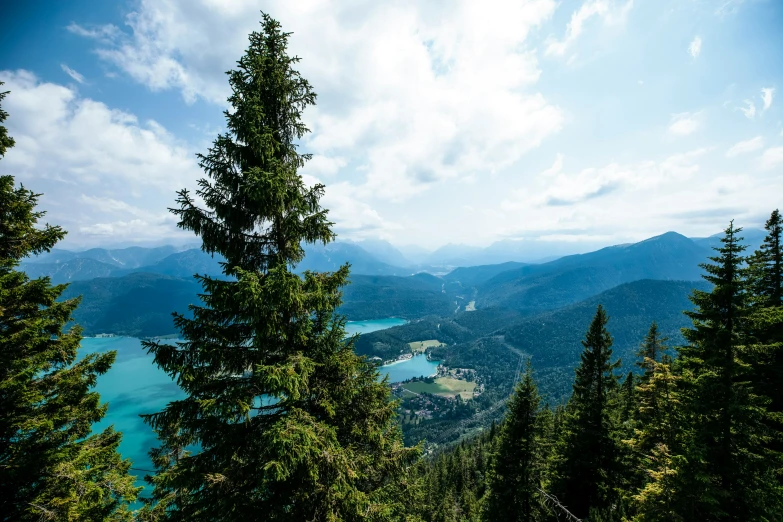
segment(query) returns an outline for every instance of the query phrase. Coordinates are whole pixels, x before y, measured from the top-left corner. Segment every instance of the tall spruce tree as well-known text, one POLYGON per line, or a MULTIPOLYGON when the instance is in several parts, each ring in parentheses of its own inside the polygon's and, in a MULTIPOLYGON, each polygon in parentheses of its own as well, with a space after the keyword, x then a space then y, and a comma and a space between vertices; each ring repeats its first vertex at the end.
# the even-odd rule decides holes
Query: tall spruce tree
POLYGON ((777 208, 771 214, 765 225, 767 235, 757 251, 749 259, 751 279, 750 289, 753 296, 753 304, 762 307, 778 307, 783 306, 783 217, 777 208))
POLYGON ((635 415, 635 425, 634 448, 640 455, 648 455, 658 444, 664 444, 671 448, 674 441, 674 433, 676 429, 673 419, 674 409, 677 403, 675 384, 676 378, 672 370, 672 358, 667 354, 668 346, 664 343, 668 340, 660 336, 657 324, 653 322, 637 354, 639 358, 637 364, 642 370, 637 388, 637 409, 635 415))
POLYGON ((618 447, 618 466, 615 472, 615 487, 623 500, 622 504, 629 504, 634 490, 638 489, 642 482, 642 476, 639 472, 639 455, 628 443, 635 433, 638 423, 637 415, 639 398, 637 391, 638 377, 632 372, 628 372, 618 391, 618 397, 612 402, 616 405, 613 414, 616 418, 617 431, 616 436, 620 443, 618 447))
POLYGON ((767 235, 758 250, 749 257, 747 270, 750 295, 750 311, 747 330, 753 358, 754 376, 754 384, 757 392, 769 399, 765 421, 771 432, 772 438, 767 446, 777 460, 778 481, 783 485, 783 464, 781 458, 783 451, 783 371, 783 218, 776 208, 765 224, 767 235))
POLYGON ((667 353, 666 339, 660 336, 657 325, 654 321, 637 354, 640 360, 636 363, 642 370, 637 389, 637 404, 633 437, 627 442, 633 453, 631 459, 633 465, 637 467, 632 487, 627 493, 634 498, 632 511, 636 514, 634 520, 645 521, 668 521, 677 519, 672 507, 675 483, 673 457, 679 448, 676 442, 679 425, 679 402, 677 394, 677 377, 672 370, 672 359, 667 353))
POLYGON ((174 378, 187 395, 147 419, 162 441, 152 455, 159 473, 151 479, 157 504, 147 514, 173 520, 263 520, 274 521, 398 520, 403 517, 407 467, 418 454, 418 448, 404 449, 388 384, 378 380, 378 368, 353 352, 352 343, 345 340, 344 318, 335 315, 349 273, 347 264, 334 273, 294 273, 293 268, 304 258, 303 243, 330 242, 335 236, 320 201, 324 186, 307 187, 298 172, 309 156, 298 153, 296 144, 308 131, 301 119, 303 109, 315 103, 316 94, 293 67, 300 59, 287 55, 288 34, 282 32, 279 24, 264 13, 261 30, 250 35, 247 51, 229 75, 231 110, 225 112, 228 133, 219 135, 200 163, 209 179, 200 179, 197 194, 205 204, 203 208, 186 189, 178 193, 178 226, 202 237, 204 252, 222 255, 224 278, 197 277, 204 289, 201 306, 190 306, 194 317, 174 316, 184 341, 176 344, 145 343, 158 365, 174 378))
POLYGON ((622 425, 629 429, 635 421, 635 417, 637 406, 637 396, 636 392, 637 382, 637 378, 633 372, 628 372, 621 385, 619 400, 619 419, 622 425))
POLYGON ((768 436, 764 423, 764 401, 757 396, 750 385, 751 372, 745 348, 748 311, 746 286, 743 271, 744 256, 739 231, 732 222, 727 229, 715 256, 710 258, 713 263, 703 264, 704 278, 714 286, 711 292, 694 291, 691 299, 697 309, 686 313, 694 323, 692 328, 682 330, 688 344, 680 349, 680 363, 683 369, 680 395, 686 407, 682 464, 676 471, 680 484, 676 500, 678 514, 684 520, 767 520, 770 513, 780 513, 780 489, 777 481, 773 480, 764 449, 768 436))
POLYGON ((783 412, 783 389, 779 384, 783 378, 783 218, 776 208, 764 226, 768 233, 759 249, 749 257, 747 270, 750 302, 750 316, 748 332, 756 349, 759 374, 757 383, 759 390, 771 399, 770 412, 783 412))
POLYGON ((668 339, 661 337, 659 332, 657 323, 653 322, 640 348, 637 352, 638 359, 636 364, 642 371, 639 382, 640 385, 650 382, 655 372, 656 363, 660 362, 665 355, 668 349, 665 343, 668 339))
POLYGON ((493 457, 492 471, 488 480, 490 488, 485 510, 486 519, 492 521, 517 521, 531 522, 539 519, 542 513, 540 495, 543 467, 543 429, 539 394, 532 373, 529 359, 525 373, 517 386, 514 394, 509 402, 506 416, 502 425, 496 451, 493 457))
MULTIPOLYGON (((37 226, 44 213, 36 210, 39 195, 23 187, 15 188, 13 176, 2 175, 0 183, 0 521, 51 520, 63 521, 80 520, 130 520, 129 503, 135 499, 139 491, 128 471, 131 462, 121 459, 117 449, 121 435, 112 428, 90 435, 91 426, 105 415, 108 407, 101 405, 99 394, 91 390, 98 376, 106 372, 114 360, 116 353, 91 354, 77 361, 81 329, 77 326, 64 330, 80 300, 57 301, 67 285, 52 286, 48 277, 32 280, 17 268, 23 258, 49 251, 66 233, 58 226, 37 226)), ((3 124, 7 114, 0 107, 0 158, 14 143, 3 124)), ((0 93, 1 102, 7 93, 0 93)))
POLYGON ((603 307, 599 305, 584 340, 580 366, 576 370, 573 393, 567 407, 562 437, 558 448, 551 491, 576 517, 585 518, 592 511, 608 511, 619 501, 615 490, 618 468, 619 444, 616 415, 612 408, 616 405, 618 380, 614 373, 620 362, 612 362, 612 337, 606 328, 608 317, 603 307))

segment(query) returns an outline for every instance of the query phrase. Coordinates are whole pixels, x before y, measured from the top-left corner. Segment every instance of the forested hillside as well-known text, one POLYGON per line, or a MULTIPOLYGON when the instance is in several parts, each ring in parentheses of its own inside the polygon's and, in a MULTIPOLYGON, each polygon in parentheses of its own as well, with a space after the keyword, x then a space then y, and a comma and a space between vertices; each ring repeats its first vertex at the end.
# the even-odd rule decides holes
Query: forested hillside
POLYGON ((350 320, 361 320, 391 317, 415 319, 430 315, 446 316, 454 312, 455 306, 455 295, 451 292, 446 293, 442 290, 443 282, 427 273, 408 277, 352 275, 349 283, 343 291, 343 304, 338 310, 350 320))
MULTIPOLYGON (((521 360, 530 358, 536 370, 536 380, 544 400, 554 407, 569 398, 575 369, 580 362, 581 344, 585 329, 600 304, 607 312, 609 325, 614 341, 614 352, 618 357, 619 371, 636 371, 635 354, 652 322, 657 320, 661 335, 668 337, 671 345, 676 346, 684 342, 679 330, 691 323, 683 312, 693 308, 689 298, 694 289, 706 290, 710 286, 703 282, 681 282, 644 280, 621 286, 579 303, 556 311, 523 318, 513 311, 492 309, 461 314, 448 321, 428 319, 385 330, 362 335, 356 345, 357 351, 391 359, 410 349, 406 343, 420 339, 438 339, 447 345, 428 350, 429 356, 449 368, 467 368, 475 370, 475 380, 484 385, 484 393, 468 402, 467 407, 476 418, 470 422, 447 415, 419 421, 414 425, 404 425, 407 442, 412 443, 424 439, 441 444, 459 439, 464 433, 472 433, 500 418, 504 410, 496 410, 493 414, 483 413, 499 405, 511 391, 521 360), (460 429, 452 430, 458 420, 460 429)), ((403 405, 416 402, 405 398, 403 405)))
MULTIPOLYGON (((71 283, 63 295, 63 299, 81 296, 84 304, 75 312, 76 319, 88 336, 103 333, 142 337, 168 335, 176 332, 171 312, 187 314, 189 304, 199 304, 200 285, 191 277, 180 277, 158 273, 136 272, 120 277, 103 277, 71 283)), ((415 319, 431 315, 448 315, 454 312, 455 294, 442 292, 442 280, 425 274, 410 277, 353 275, 344 289, 343 303, 339 310, 349 321, 391 317, 415 319)), ((172 274, 182 273, 182 265, 177 262, 190 255, 188 250, 180 255, 169 257, 162 261, 172 274)), ((206 274, 215 274, 205 264, 206 274)), ((212 258, 198 257, 209 264, 212 258)))
POLYGON ((523 263, 515 262, 504 262, 504 263, 466 267, 459 267, 450 272, 443 277, 446 281, 453 282, 461 284, 464 288, 469 289, 487 281, 499 274, 527 266, 523 263))
POLYGON ((100 277, 108 277, 116 273, 118 267, 114 264, 110 264, 88 258, 77 258, 55 263, 26 263, 24 266, 25 272, 32 277, 40 277, 47 276, 51 278, 52 282, 58 284, 88 280, 100 277))
POLYGON ((478 286, 477 304, 482 307, 502 307, 514 309, 526 314, 555 309, 584 299, 624 283, 645 279, 676 280, 698 280, 701 274, 699 264, 705 261, 709 251, 680 234, 670 232, 632 245, 621 245, 605 248, 591 253, 565 257, 551 262, 538 265, 530 265, 501 273, 478 286))
POLYGON ((183 279, 157 274, 139 273, 121 277, 99 278, 87 281, 78 281, 70 284, 63 293, 62 298, 67 299, 81 296, 82 304, 74 312, 74 320, 83 328, 86 335, 93 335, 104 333, 138 337, 145 337, 171 334, 176 332, 172 312, 177 312, 188 315, 188 306, 198 301, 197 295, 200 291, 200 287, 194 279, 183 279))
MULTIPOLYGON (((578 359, 570 396, 564 408, 543 403, 538 385, 546 385, 540 369, 547 361, 559 363, 559 358, 543 349, 534 355, 509 402, 503 424, 423 462, 417 472, 427 486, 422 517, 427 520, 548 521, 781 520, 783 516, 783 489, 778 475, 783 466, 779 450, 782 431, 778 416, 783 406, 777 386, 783 325, 783 220, 776 209, 767 223, 768 234, 759 249, 745 258, 739 230, 730 224, 716 253, 705 266, 707 282, 688 292, 691 303, 681 337, 667 339, 666 330, 676 325, 674 315, 663 314, 660 322, 651 322, 631 361, 637 368, 637 374, 621 370, 618 355, 626 333, 618 334, 618 325, 640 323, 642 319, 622 312, 612 320, 600 303, 590 322, 587 312, 599 299, 554 313, 561 328, 570 317, 581 322, 584 331, 580 347, 563 359, 578 359)), ((637 296, 642 293, 680 304, 684 283, 643 281, 611 290, 606 297, 640 303, 637 296)), ((544 317, 539 330, 531 319, 508 331, 519 338, 552 335, 544 317)))
POLYGON ((570 386, 574 368, 579 365, 582 339, 585 327, 593 316, 598 305, 604 306, 608 315, 608 327, 612 334, 614 354, 626 370, 634 369, 636 352, 652 321, 658 323, 659 333, 668 338, 671 346, 680 346, 684 341, 680 330, 691 323, 684 312, 694 309, 689 298, 694 290, 708 291, 711 285, 703 281, 690 282, 643 280, 624 284, 569 307, 527 318, 504 329, 506 342, 529 354, 536 369, 539 386, 544 395, 555 400, 565 399, 570 393, 570 386))

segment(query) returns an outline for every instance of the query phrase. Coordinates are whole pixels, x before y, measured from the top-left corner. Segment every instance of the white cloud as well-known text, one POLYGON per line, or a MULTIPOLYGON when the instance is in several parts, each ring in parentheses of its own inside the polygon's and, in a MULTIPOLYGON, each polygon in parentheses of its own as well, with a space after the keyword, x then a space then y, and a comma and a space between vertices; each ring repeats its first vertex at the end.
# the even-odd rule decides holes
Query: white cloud
MULTIPOLYGON (((0 81, 5 82, 4 90, 12 91, 4 101, 4 107, 10 114, 7 124, 17 143, 3 160, 4 170, 32 189, 43 193, 41 207, 49 211, 47 220, 64 226, 69 232, 66 241, 81 246, 129 241, 157 241, 188 237, 190 233, 176 230, 177 218, 166 210, 173 205, 177 190, 193 186, 204 174, 199 168, 191 148, 173 138, 164 128, 154 121, 141 122, 132 114, 111 109, 102 103, 79 97, 75 90, 61 85, 44 82, 28 71, 0 71, 0 81)), ((343 237, 382 237, 400 226, 382 218, 359 194, 359 189, 345 182, 329 183, 322 204, 330 210, 329 218, 336 222, 335 230, 343 237)), ((346 164, 341 157, 315 156, 307 166, 325 176, 333 175, 346 164)), ((303 177, 311 184, 317 180, 306 171, 303 177)))
POLYGON ((171 239, 175 230, 174 226, 175 220, 169 220, 169 222, 153 223, 139 219, 134 219, 127 221, 120 220, 108 223, 97 223, 92 225, 80 226, 77 230, 84 236, 88 236, 94 241, 98 241, 98 244, 102 245, 107 241, 115 242, 119 239, 131 240, 140 242, 149 241, 157 241, 171 239))
MULTIPOLYGON (((620 74, 640 45, 647 45, 645 27, 631 27, 624 42, 600 34, 630 14, 632 3, 619 0, 533 0, 429 2, 309 1, 264 0, 263 9, 281 21, 283 29, 292 32, 290 51, 303 57, 298 67, 318 93, 318 106, 305 112, 305 121, 313 130, 300 147, 315 156, 302 172, 308 179, 321 178, 327 185, 324 201, 341 237, 389 237, 401 242, 434 245, 439 242, 488 241, 518 226, 551 231, 539 236, 561 240, 588 238, 611 242, 672 229, 690 233, 699 218, 712 233, 721 222, 703 217, 728 205, 750 209, 773 208, 783 182, 775 178, 781 163, 771 141, 730 143, 713 154, 672 155, 688 138, 723 143, 703 111, 666 117, 677 108, 665 107, 660 89, 673 93, 701 88, 678 76, 665 86, 653 79, 666 73, 666 63, 654 59, 648 76, 632 90, 633 77, 606 78, 606 88, 588 108, 581 99, 594 77, 591 56, 596 48, 607 49, 602 67, 620 74), (630 137, 650 133, 626 117, 638 108, 640 92, 644 91, 649 115, 663 114, 667 139, 644 140, 628 147, 630 137), (552 143, 568 120, 592 131, 576 141, 571 133, 552 143), (678 207, 702 213, 698 218, 667 218, 678 207), (564 17, 549 40, 547 24, 556 12, 564 17), (561 66, 579 62, 586 67, 561 71, 561 66), (565 84, 558 81, 560 71, 572 78, 565 84), (525 165, 542 165, 531 174, 525 165)), ((258 29, 259 4, 250 0, 135 0, 125 26, 70 26, 70 32, 91 38, 109 73, 125 75, 150 90, 171 90, 191 102, 198 100, 224 107, 228 89, 225 74, 246 47, 248 31, 258 29)), ((130 195, 126 197, 119 182, 105 190, 101 176, 68 192, 84 234, 109 234, 106 238, 163 226, 172 197, 164 189, 129 181, 130 195), (167 194, 152 206, 142 198, 150 192, 167 194)), ((763 84, 751 79, 719 94, 751 119, 764 110, 763 84)), ((686 50, 699 61, 701 50, 684 43, 695 36, 692 19, 678 20, 683 11, 676 6, 664 15, 673 35, 680 34, 679 52, 686 50)), ((118 125, 154 132, 152 126, 106 108, 117 113, 118 125)), ((698 1, 700 11, 712 15, 716 7, 698 1)), ((61 187, 69 177, 53 167, 51 177, 62 176, 61 187)), ((637 20, 644 26, 662 21, 637 20)))
POLYGON ((726 0, 719 6, 715 13, 716 15, 721 16, 725 16, 735 14, 739 11, 741 6, 745 3, 745 0, 726 0))
POLYGON ((81 84, 85 83, 85 77, 79 73, 75 70, 69 67, 63 63, 61 66, 62 70, 75 81, 81 84))
MULTIPOLYGON (((702 148, 656 160, 608 163, 602 166, 582 168, 572 172, 564 171, 553 179, 527 180, 508 196, 502 196, 497 206, 503 212, 498 216, 485 218, 481 227, 494 230, 501 236, 514 237, 542 234, 609 235, 601 240, 605 244, 622 242, 624 237, 634 241, 670 230, 696 235, 712 233, 732 217, 745 222, 748 217, 775 207, 783 186, 783 178, 773 169, 766 171, 758 170, 747 173, 725 171, 720 168, 723 154, 714 155, 712 148, 702 148), (634 219, 621 219, 631 215, 634 219)), ((770 151, 767 155, 769 161, 779 166, 783 163, 783 146, 776 151, 770 151)))
POLYGON ((117 215, 117 223, 126 223, 124 227, 115 226, 111 239, 117 241, 128 239, 156 239, 179 234, 168 219, 166 208, 172 205, 176 190, 193 184, 201 174, 191 150, 171 136, 167 131, 154 121, 140 123, 133 114, 108 108, 105 104, 86 98, 79 97, 75 90, 61 85, 41 81, 32 73, 25 71, 0 71, 0 80, 10 93, 4 101, 4 107, 10 115, 7 124, 17 143, 3 160, 4 170, 32 189, 43 193, 42 208, 49 210, 48 221, 66 226, 71 241, 90 242, 89 235, 108 228, 94 228, 109 214, 117 215), (137 206, 128 202, 138 200, 137 206), (136 221, 138 226, 126 225, 136 221))
POLYGON ((735 157, 739 155, 755 151, 764 147, 764 140, 762 136, 757 136, 748 140, 740 141, 735 144, 726 152, 725 156, 729 158, 735 157))
POLYGON ((686 153, 673 155, 658 162, 646 161, 624 165, 617 163, 612 163, 600 168, 587 168, 573 174, 560 172, 552 178, 547 171, 537 178, 537 182, 514 192, 513 196, 502 201, 500 206, 503 210, 546 208, 567 208, 574 205, 586 204, 592 200, 600 199, 604 200, 612 195, 623 198, 631 191, 645 191, 670 183, 675 180, 682 181, 692 177, 699 171, 699 165, 695 161, 706 153, 708 149, 697 149, 686 153))
POLYGON ((562 171, 563 163, 563 159, 564 159, 562 154, 557 154, 556 158, 552 166, 541 173, 540 176, 545 177, 550 177, 554 176, 558 174, 562 171))
POLYGON ((173 236, 177 221, 176 217, 164 208, 157 209, 154 211, 129 204, 124 201, 109 197, 88 196, 83 194, 78 202, 87 208, 95 210, 97 216, 101 217, 100 222, 87 225, 81 225, 78 229, 83 235, 94 238, 99 241, 104 241, 108 238, 116 240, 116 238, 131 238, 135 240, 157 241, 163 238, 169 238, 173 236), (124 216, 118 219, 107 220, 110 216, 124 216))
MULTIPOLYGON (((348 164, 364 167, 361 194, 402 201, 440 182, 463 179, 509 166, 562 127, 565 115, 534 88, 540 74, 534 49, 526 41, 529 32, 551 16, 557 6, 554 0, 472 2, 464 0, 447 9, 428 3, 367 3, 360 9, 340 9, 328 2, 301 3, 277 0, 264 7, 292 34, 290 51, 303 57, 298 67, 319 94, 318 105, 304 115, 312 131, 302 149, 322 156, 311 168, 311 174, 327 176, 348 164)), ((100 45, 97 54, 152 90, 178 89, 188 102, 200 98, 224 105, 228 89, 224 71, 234 66, 246 46, 248 32, 258 29, 258 6, 253 2, 218 3, 211 0, 141 0, 137 10, 126 19, 132 34, 113 36, 111 45, 100 45)), ((113 29, 73 29, 100 39, 113 34, 113 29)))
MULTIPOLYGON (((336 224, 334 228, 340 239, 358 239, 377 238, 388 239, 390 231, 401 229, 399 224, 386 220, 364 200, 358 188, 346 182, 326 183, 325 194, 321 201, 322 206, 329 209, 328 218, 336 224)), ((322 181, 305 173, 302 178, 307 185, 311 186, 322 181)))
POLYGON ((681 135, 689 135, 696 131, 700 125, 697 114, 689 113, 680 113, 672 115, 669 131, 674 134, 681 135))
POLYGON ((694 58, 697 58, 700 54, 702 46, 702 39, 698 36, 696 36, 689 45, 688 50, 689 54, 694 58))
POLYGON ((756 108, 754 103, 750 100, 743 100, 747 107, 738 107, 739 110, 742 111, 745 116, 749 119, 754 119, 756 112, 756 108))
POLYGON ((320 155, 314 155, 305 165, 301 172, 304 175, 309 175, 317 177, 322 176, 330 177, 336 174, 347 165, 346 159, 342 157, 332 157, 318 154, 320 155))
POLYGON ((546 48, 545 53, 547 55, 563 56, 583 32, 585 23, 591 18, 595 17, 602 18, 604 22, 609 24, 616 23, 623 23, 633 5, 633 0, 626 2, 621 5, 610 5, 609 0, 589 0, 581 5, 579 10, 572 13, 571 19, 566 28, 565 34, 562 39, 551 38, 546 48))
POLYGON ((775 89, 773 88, 761 88, 761 97, 763 102, 763 106, 762 111, 765 111, 770 108, 773 100, 775 89))
POLYGON ((778 147, 773 147, 766 149, 762 155, 761 160, 761 164, 762 168, 768 170, 783 164, 783 145, 778 147))
POLYGON ((120 29, 111 24, 95 26, 89 28, 83 27, 73 22, 65 28, 70 32, 79 36, 95 39, 105 42, 109 42, 117 38, 121 35, 120 29))
MULTIPOLYGON (((540 185, 545 180, 552 182, 558 179, 562 172, 563 162, 563 154, 558 154, 550 167, 539 173, 535 179, 539 180, 540 185)), ((501 204, 501 208, 505 210, 515 209, 520 207, 520 205, 526 205, 530 203, 529 189, 520 189, 515 191, 513 196, 509 199, 504 200, 501 204)))
POLYGON ((125 201, 114 198, 93 196, 82 194, 79 200, 79 204, 88 206, 97 210, 104 214, 126 214, 149 221, 160 220, 171 214, 167 212, 153 212, 147 209, 132 205, 125 201))

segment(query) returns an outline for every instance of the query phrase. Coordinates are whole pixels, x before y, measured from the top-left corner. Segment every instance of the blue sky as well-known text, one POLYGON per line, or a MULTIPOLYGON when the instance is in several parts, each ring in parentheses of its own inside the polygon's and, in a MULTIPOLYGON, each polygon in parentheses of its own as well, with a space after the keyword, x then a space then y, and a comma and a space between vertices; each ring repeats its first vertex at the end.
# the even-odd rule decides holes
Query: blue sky
POLYGON ((505 238, 572 244, 574 252, 600 245, 640 240, 672 229, 693 237, 716 233, 731 219, 746 227, 759 227, 783 195, 783 66, 783 4, 775 0, 554 0, 389 2, 305 0, 299 1, 139 0, 116 2, 30 0, 5 6, 0 22, 0 81, 5 81, 7 125, 18 143, 0 164, 0 170, 40 193, 50 221, 70 231, 64 247, 192 241, 167 211, 180 187, 193 188, 201 174, 195 159, 222 128, 227 86, 224 73, 240 56, 264 9, 291 31, 290 50, 302 58, 299 69, 318 92, 318 105, 304 115, 312 131, 300 146, 315 157, 303 172, 306 181, 326 183, 325 204, 342 239, 384 238, 398 245, 414 244, 432 249, 449 242, 483 246, 505 238))

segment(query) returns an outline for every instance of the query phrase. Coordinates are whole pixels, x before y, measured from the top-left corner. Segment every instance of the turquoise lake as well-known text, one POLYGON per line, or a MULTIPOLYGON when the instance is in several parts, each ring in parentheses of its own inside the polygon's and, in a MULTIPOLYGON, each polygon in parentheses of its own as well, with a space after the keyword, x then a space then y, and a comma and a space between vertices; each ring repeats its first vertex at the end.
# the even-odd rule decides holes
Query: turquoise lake
POLYGON ((438 361, 428 361, 425 355, 419 354, 408 360, 394 363, 380 367, 381 374, 388 374, 390 382, 400 382, 415 377, 425 377, 435 375, 437 370, 438 361))
MULTIPOLYGON (((109 405, 107 416, 95 426, 96 431, 112 425, 124 435, 119 449, 123 456, 132 459, 135 476, 139 477, 138 485, 142 485, 142 478, 147 470, 154 469, 147 453, 157 443, 152 431, 138 415, 160 411, 170 401, 182 397, 182 391, 169 377, 152 362, 152 357, 143 350, 139 339, 124 337, 106 338, 85 338, 82 342, 80 354, 117 350, 117 359, 109 372, 99 378, 96 388, 101 395, 101 399, 109 405)), ((391 382, 398 382, 409 378, 434 374, 438 363, 427 361, 425 356, 419 355, 409 360, 381 367, 381 374, 388 374, 391 382)), ((349 322, 346 327, 349 334, 366 333, 404 324, 405 320, 395 319, 380 319, 382 320, 349 322)))

